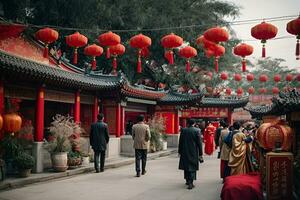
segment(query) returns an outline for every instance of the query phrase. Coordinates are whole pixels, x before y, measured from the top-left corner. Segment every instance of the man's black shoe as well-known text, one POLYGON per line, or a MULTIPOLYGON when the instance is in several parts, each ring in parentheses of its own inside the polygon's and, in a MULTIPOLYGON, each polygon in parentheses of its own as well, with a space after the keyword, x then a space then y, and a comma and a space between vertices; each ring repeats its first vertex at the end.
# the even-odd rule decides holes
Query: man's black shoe
POLYGON ((189 184, 187 188, 188 190, 189 188, 189 190, 194 188, 194 185, 193 184, 189 184))
POLYGON ((185 185, 189 185, 188 181, 187 183, 186 181, 185 185))
POLYGON ((138 173, 137 172, 136 177, 140 177, 140 173, 138 173))
POLYGON ((97 173, 101 172, 97 169, 96 172, 97 173))
POLYGON ((146 174, 146 170, 144 171, 142 171, 142 175, 145 175, 146 174))

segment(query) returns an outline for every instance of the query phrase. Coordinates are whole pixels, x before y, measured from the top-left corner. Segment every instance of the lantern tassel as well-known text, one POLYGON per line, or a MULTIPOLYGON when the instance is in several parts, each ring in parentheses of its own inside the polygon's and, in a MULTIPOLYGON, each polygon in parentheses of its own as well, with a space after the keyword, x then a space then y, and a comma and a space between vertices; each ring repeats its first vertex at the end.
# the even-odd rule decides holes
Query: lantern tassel
POLYGON ((142 71, 142 66, 140 54, 138 58, 137 69, 137 73, 141 73, 142 71))
POLYGON ((242 72, 245 72, 246 70, 246 61, 243 57, 242 64, 242 72))
POLYGON ((299 60, 300 56, 300 48, 299 39, 297 39, 296 50, 296 60, 299 60))
POLYGON ((109 59, 111 57, 110 52, 110 48, 108 47, 106 51, 106 58, 109 59))
POLYGON ((112 62, 113 68, 116 72, 117 68, 117 60, 115 56, 113 59, 113 64, 112 62))
POLYGON ((75 48, 74 51, 73 64, 77 64, 78 59, 78 55, 77 48, 75 48))
POLYGON ((190 71, 190 62, 191 61, 187 60, 186 65, 186 72, 189 73, 190 71))
POLYGON ((262 57, 265 58, 266 56, 266 51, 265 44, 263 44, 262 49, 262 57))
POLYGON ((43 55, 44 58, 48 58, 48 44, 46 44, 44 48, 43 55))
POLYGON ((174 63, 174 57, 172 49, 170 52, 169 50, 169 64, 173 65, 174 63))
POLYGON ((96 60, 94 56, 91 64, 92 66, 92 70, 96 70, 96 60))
POLYGON ((215 61, 215 72, 218 73, 218 69, 219 67, 218 62, 218 58, 216 56, 215 61))

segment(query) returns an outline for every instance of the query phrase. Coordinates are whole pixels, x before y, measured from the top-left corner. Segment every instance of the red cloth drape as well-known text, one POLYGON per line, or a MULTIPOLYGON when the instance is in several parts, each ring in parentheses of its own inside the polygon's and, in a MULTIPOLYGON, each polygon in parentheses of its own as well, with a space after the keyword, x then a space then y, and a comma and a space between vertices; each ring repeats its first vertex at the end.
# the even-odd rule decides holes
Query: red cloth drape
POLYGON ((215 149, 214 138, 214 136, 216 129, 213 125, 209 124, 209 126, 205 129, 204 134, 205 149, 204 150, 205 154, 210 155, 212 155, 215 149))

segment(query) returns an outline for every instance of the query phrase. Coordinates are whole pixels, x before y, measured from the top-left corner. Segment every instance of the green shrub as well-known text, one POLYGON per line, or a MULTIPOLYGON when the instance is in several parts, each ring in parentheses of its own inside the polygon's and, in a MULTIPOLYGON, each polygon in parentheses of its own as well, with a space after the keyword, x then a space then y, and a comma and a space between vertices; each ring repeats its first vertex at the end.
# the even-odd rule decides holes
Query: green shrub
POLYGON ((31 169, 33 168, 35 161, 34 163, 34 158, 30 155, 26 153, 20 153, 14 160, 14 162, 18 169, 31 169))

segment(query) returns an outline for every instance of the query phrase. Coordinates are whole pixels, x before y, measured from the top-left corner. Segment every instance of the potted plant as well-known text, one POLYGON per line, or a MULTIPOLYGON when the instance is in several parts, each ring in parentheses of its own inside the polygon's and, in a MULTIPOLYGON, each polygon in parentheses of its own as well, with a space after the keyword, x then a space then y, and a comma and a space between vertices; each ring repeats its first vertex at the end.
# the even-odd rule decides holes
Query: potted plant
POLYGON ((21 177, 27 177, 29 176, 34 165, 34 158, 30 155, 26 153, 21 153, 14 159, 14 163, 18 170, 20 178, 21 177))
POLYGON ((90 160, 89 153, 83 152, 79 153, 81 154, 82 162, 82 166, 89 166, 90 160))
POLYGON ((163 143, 166 142, 166 138, 164 141, 164 139, 166 135, 162 133, 165 131, 165 122, 163 117, 159 116, 156 116, 149 120, 150 131, 151 135, 150 142, 150 152, 152 152, 159 151, 163 149, 163 143))
POLYGON ((74 169, 81 165, 81 156, 79 152, 77 151, 70 151, 68 154, 68 163, 69 169, 74 169))
POLYGON ((162 133, 161 135, 162 143, 162 150, 167 150, 167 134, 166 133, 162 133))
POLYGON ((73 133, 73 127, 75 126, 75 122, 73 121, 72 117, 68 116, 64 116, 57 114, 53 119, 49 128, 49 134, 50 134, 49 138, 51 138, 46 144, 46 149, 50 152, 51 156, 52 165, 55 171, 62 172, 67 170, 68 166, 68 159, 67 154, 71 149, 71 144, 69 139, 70 137, 73 133))

